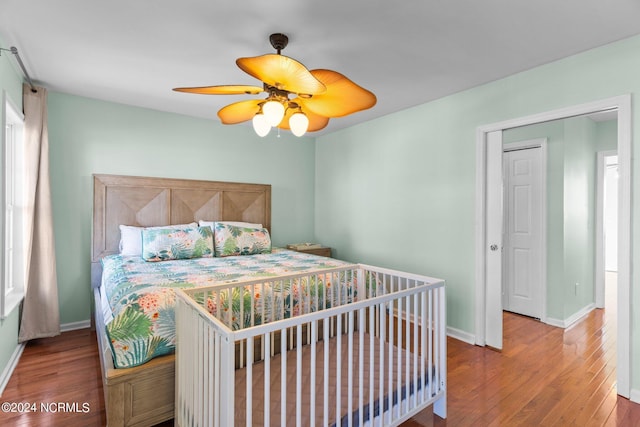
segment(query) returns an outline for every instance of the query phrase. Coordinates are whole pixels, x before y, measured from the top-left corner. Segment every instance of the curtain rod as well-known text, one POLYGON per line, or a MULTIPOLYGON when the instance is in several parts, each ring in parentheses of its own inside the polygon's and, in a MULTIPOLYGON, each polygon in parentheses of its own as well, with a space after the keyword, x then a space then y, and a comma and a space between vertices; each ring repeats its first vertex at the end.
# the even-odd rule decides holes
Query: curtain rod
POLYGON ((0 48, 0 54, 2 50, 3 51, 7 51, 10 52, 14 54, 19 65, 31 88, 31 92, 36 93, 37 93, 37 90, 34 85, 28 73, 24 64, 19 55, 18 51, 16 47, 13 46, 9 48, 11 49, 0 48))

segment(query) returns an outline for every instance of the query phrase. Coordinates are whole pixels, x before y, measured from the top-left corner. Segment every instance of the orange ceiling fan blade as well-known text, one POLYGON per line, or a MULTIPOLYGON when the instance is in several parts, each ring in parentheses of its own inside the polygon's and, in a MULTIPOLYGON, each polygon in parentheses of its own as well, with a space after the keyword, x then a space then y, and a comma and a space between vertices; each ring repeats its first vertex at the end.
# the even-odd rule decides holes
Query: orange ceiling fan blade
POLYGON ((311 74, 307 68, 299 62, 287 56, 276 54, 266 54, 261 56, 239 58, 235 61, 238 67, 250 75, 277 89, 300 94, 309 94, 313 95, 323 93, 326 89, 324 84, 311 74))
POLYGON ((257 94, 263 92, 264 88, 258 86, 242 85, 219 85, 217 86, 189 87, 173 88, 174 91, 189 93, 211 95, 226 95, 249 94, 257 94))
POLYGON ((316 114, 333 118, 337 117, 341 117, 373 107, 377 101, 376 96, 371 92, 363 88, 352 81, 345 76, 335 71, 322 69, 310 71, 317 79, 324 83, 327 89, 324 93, 301 99, 301 104, 305 111, 311 111, 316 114))
POLYGON ((262 99, 257 100, 247 100, 229 104, 218 111, 218 115, 223 124, 235 124, 250 120, 260 111, 260 104, 265 101, 262 99))
MULTIPOLYGON (((328 117, 321 116, 309 111, 303 111, 309 120, 309 126, 306 132, 312 132, 320 130, 324 128, 328 125, 329 121, 328 117)), ((299 112, 295 109, 288 108, 285 113, 285 115, 278 127, 285 130, 290 130, 289 121, 290 118, 294 113, 299 112)), ((300 105, 301 98, 296 98, 291 101, 297 103, 300 105)))

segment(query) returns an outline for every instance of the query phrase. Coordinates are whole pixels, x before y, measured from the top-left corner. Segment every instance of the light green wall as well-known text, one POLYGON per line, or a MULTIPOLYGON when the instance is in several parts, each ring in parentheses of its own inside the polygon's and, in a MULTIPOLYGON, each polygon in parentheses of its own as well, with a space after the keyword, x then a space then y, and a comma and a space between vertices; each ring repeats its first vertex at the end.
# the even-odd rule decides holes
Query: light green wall
MULTIPOLYGON (((640 93, 640 37, 634 37, 555 62, 422 105, 318 138, 316 142, 316 234, 319 240, 335 248, 338 256, 351 260, 373 263, 441 277, 447 280, 448 326, 470 333, 475 331, 475 240, 476 130, 479 126, 628 93, 640 93)), ((632 281, 632 325, 640 325, 640 282, 635 276, 632 281)), ((632 366, 640 366, 640 327, 632 330, 632 366)), ((635 225, 640 218, 640 186, 635 186, 632 197, 634 201, 632 219, 635 225)), ((632 371, 632 387, 640 390, 640 369, 632 371)), ((640 248, 640 227, 634 227, 633 248, 640 248)), ((640 174, 640 158, 636 155, 632 161, 633 176, 640 174)), ((640 129, 640 115, 636 108, 632 117, 634 129, 640 129)), ((636 132, 633 138, 633 151, 640 149, 640 138, 636 132)), ((640 251, 632 250, 634 265, 640 258, 640 251)))
POLYGON ((260 183, 272 184, 272 238, 275 245, 313 240, 314 206, 314 138, 297 138, 285 132, 279 138, 274 135, 258 138, 250 126, 222 126, 215 119, 205 120, 63 94, 50 92, 48 100, 52 194, 61 322, 66 323, 90 319, 90 255, 92 204, 92 173, 117 174, 260 183))
POLYGON ((613 150, 617 150, 617 120, 608 120, 610 121, 599 122, 596 127, 595 135, 597 142, 598 146, 598 150, 602 151, 613 150))
POLYGON ((564 292, 564 311, 562 319, 566 319, 594 301, 595 221, 595 189, 596 161, 595 124, 587 118, 580 117, 565 120, 564 209, 564 279, 562 285, 564 292))
MULTIPOLYGON (((7 53, 3 53, 0 57, 0 93, 5 93, 12 100, 16 107, 22 110, 22 81, 21 77, 16 70, 12 61, 11 55, 7 53)), ((11 357, 18 345, 17 336, 18 338, 19 311, 16 307, 5 320, 0 320, 0 375, 5 370, 11 357)), ((0 101, 0 117, 4 116, 4 103, 0 101)), ((4 46, 3 40, 0 37, 0 46, 4 46)))

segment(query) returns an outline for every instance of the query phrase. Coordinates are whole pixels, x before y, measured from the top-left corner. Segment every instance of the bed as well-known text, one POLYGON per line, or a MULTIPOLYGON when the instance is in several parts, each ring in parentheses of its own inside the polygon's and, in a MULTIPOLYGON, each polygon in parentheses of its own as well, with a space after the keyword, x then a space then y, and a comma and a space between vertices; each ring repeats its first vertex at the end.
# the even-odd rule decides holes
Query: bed
MULTIPOLYGON (((200 255, 173 261, 174 253, 162 246, 140 256, 122 243, 129 232, 143 233, 143 240, 160 234, 153 227, 172 225, 171 234, 201 232, 203 238, 214 238, 204 227, 191 227, 204 220, 211 222, 226 221, 258 224, 267 235, 270 229, 271 189, 269 185, 107 175, 94 175, 94 203, 91 276, 95 302, 95 324, 99 347, 108 426, 150 426, 186 413, 188 421, 177 417, 177 425, 194 425, 186 400, 175 395, 175 386, 186 379, 190 391, 188 402, 211 397, 201 377, 176 376, 176 348, 192 339, 188 327, 181 332, 175 323, 176 304, 180 306, 188 292, 191 308, 207 312, 215 330, 217 321, 226 327, 224 370, 237 373, 236 381, 246 375, 236 388, 248 390, 244 400, 210 401, 201 407, 216 408, 218 424, 211 418, 195 425, 268 424, 291 409, 282 405, 280 411, 256 407, 235 420, 224 409, 238 405, 249 408, 261 399, 251 398, 254 378, 271 374, 259 368, 280 357, 283 369, 294 353, 298 363, 287 374, 310 371, 311 366, 299 364, 303 348, 312 350, 308 358, 341 357, 344 348, 350 357, 354 350, 353 331, 357 331, 355 352, 371 354, 388 351, 389 370, 399 369, 396 378, 365 384, 360 369, 360 404, 353 403, 351 391, 344 391, 349 398, 340 402, 333 412, 327 412, 326 389, 321 400, 314 392, 300 400, 335 419, 336 426, 362 418, 366 425, 388 415, 391 425, 434 402, 434 411, 443 417, 446 413, 446 345, 444 329, 444 284, 440 280, 402 274, 286 250, 248 251, 254 255, 220 258, 212 256, 197 243, 187 250, 200 255), (377 397, 362 405, 363 388, 381 388, 377 397), (391 282, 371 288, 372 275, 388 277, 391 282), (418 295, 428 295, 429 309, 418 303, 418 295), (354 323, 354 318, 363 320, 371 313, 369 323, 354 323), (402 298, 409 298, 416 307, 410 309, 402 298), (392 418, 393 408, 405 408, 392 418), (134 336, 123 335, 124 330, 135 331, 134 336)), ((204 342, 191 341, 197 350, 189 363, 221 361, 206 351, 204 342)), ((227 245, 215 241, 215 252, 227 250, 227 245)), ((351 388, 355 379, 349 376, 343 383, 351 388)))
POLYGON ((108 426, 147 426, 174 418, 175 355, 171 354, 154 358, 137 366, 122 369, 116 368, 112 354, 111 345, 106 333, 102 307, 103 299, 100 293, 102 278, 102 258, 120 253, 120 225, 151 226, 188 223, 201 220, 216 220, 239 221, 262 224, 269 231, 271 226, 271 185, 159 178, 95 174, 92 179, 94 185, 91 272, 91 284, 94 296, 94 319, 99 349, 108 426))

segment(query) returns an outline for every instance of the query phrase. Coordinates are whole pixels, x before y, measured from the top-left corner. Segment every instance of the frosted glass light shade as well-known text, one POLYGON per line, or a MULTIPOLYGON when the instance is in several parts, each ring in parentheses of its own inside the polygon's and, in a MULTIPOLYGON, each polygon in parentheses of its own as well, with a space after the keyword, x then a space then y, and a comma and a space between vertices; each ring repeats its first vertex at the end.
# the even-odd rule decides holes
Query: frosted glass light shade
POLYGON ((285 113, 285 108, 281 102, 271 100, 265 103, 262 108, 263 113, 266 119, 270 126, 274 127, 279 125, 283 118, 285 113))
POLYGON ((297 112, 290 117, 289 122, 289 126, 292 132, 295 136, 299 137, 305 134, 308 129, 309 124, 309 120, 305 114, 300 112, 297 112))
POLYGON ((268 122, 264 114, 259 113, 254 116, 252 120, 253 127, 255 132, 261 137, 266 136, 269 132, 272 126, 268 122))

